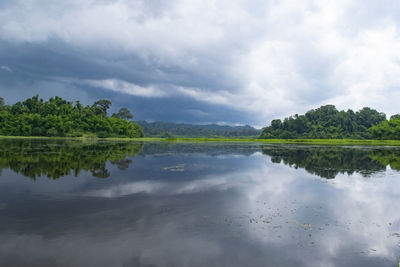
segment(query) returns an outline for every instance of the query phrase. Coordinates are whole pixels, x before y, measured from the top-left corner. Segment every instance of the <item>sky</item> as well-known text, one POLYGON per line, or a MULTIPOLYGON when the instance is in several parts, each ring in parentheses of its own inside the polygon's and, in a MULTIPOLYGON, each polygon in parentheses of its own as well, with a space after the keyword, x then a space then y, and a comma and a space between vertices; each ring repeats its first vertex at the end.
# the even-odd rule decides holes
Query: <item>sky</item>
POLYGON ((72 101, 78 100, 87 105, 99 99, 110 99, 113 103, 111 112, 123 107, 129 108, 137 120, 197 123, 246 124, 261 127, 268 125, 271 119, 283 118, 296 113, 300 114, 326 104, 334 104, 339 110, 358 109, 368 106, 390 115, 399 113, 400 87, 400 2, 396 0, 305 0, 301 1, 289 0, 170 0, 166 1, 154 0, 75 0, 63 1, 41 0, 0 0, 0 94, 8 105, 38 94, 45 99, 57 95, 72 101))

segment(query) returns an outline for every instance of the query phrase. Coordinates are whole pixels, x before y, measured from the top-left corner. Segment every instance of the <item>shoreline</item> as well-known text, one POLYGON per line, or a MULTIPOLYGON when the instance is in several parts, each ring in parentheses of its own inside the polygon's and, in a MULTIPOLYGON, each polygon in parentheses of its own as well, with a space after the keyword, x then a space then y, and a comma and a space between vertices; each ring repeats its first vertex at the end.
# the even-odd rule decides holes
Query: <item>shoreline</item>
POLYGON ((151 137, 135 138, 105 138, 83 137, 64 137, 20 136, 0 136, 0 139, 18 139, 61 140, 71 140, 94 141, 128 141, 151 142, 191 142, 195 143, 210 142, 218 142, 249 143, 272 144, 303 144, 336 145, 358 145, 381 146, 400 146, 400 140, 380 140, 358 139, 255 139, 225 138, 185 138, 181 137, 177 138, 155 138, 151 137))

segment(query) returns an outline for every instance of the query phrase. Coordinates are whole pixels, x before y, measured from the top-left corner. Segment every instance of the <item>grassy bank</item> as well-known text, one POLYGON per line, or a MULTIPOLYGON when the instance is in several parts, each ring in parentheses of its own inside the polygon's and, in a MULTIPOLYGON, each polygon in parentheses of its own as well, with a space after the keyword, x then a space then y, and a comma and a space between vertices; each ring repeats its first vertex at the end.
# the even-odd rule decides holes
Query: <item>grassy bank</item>
POLYGON ((332 145, 363 145, 386 146, 400 146, 400 140, 370 140, 348 139, 239 139, 217 138, 142 138, 134 140, 151 141, 156 141, 179 142, 240 142, 263 143, 273 143, 296 144, 309 144, 332 145))
POLYGON ((142 138, 107 138, 85 137, 38 137, 16 136, 0 136, 0 139, 46 139, 73 140, 100 140, 119 141, 123 141, 160 142, 198 142, 196 143, 205 142, 217 142, 258 143, 267 143, 272 144, 276 143, 291 144, 308 144, 331 145, 361 145, 384 146, 400 146, 400 140, 371 140, 349 139, 244 139, 222 138, 152 138, 148 137, 142 138))

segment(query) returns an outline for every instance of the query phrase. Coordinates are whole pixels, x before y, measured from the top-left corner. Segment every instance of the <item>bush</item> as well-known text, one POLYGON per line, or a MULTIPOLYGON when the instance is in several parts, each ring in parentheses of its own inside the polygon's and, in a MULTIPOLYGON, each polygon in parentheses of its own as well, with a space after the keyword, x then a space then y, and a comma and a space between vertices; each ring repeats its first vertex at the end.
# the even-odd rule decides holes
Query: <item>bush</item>
POLYGON ((35 136, 42 136, 44 132, 44 130, 40 127, 34 127, 32 130, 32 135, 35 136))
POLYGON ((67 134, 66 136, 69 137, 82 137, 84 133, 79 131, 74 131, 72 132, 67 134))
POLYGON ((99 131, 97 134, 98 137, 101 138, 105 138, 110 137, 110 134, 108 132, 104 131, 99 131))
POLYGON ((56 136, 58 135, 58 131, 54 128, 50 128, 47 132, 47 133, 46 135, 51 137, 56 136))

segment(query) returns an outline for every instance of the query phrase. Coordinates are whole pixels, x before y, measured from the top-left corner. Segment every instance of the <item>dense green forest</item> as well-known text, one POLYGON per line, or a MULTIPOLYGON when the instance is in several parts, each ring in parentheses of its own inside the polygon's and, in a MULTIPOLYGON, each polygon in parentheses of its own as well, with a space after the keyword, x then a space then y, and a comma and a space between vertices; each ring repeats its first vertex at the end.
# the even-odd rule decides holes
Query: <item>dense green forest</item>
POLYGON ((296 114, 287 118, 282 121, 279 119, 272 120, 270 126, 264 128, 259 138, 266 139, 341 139, 345 138, 364 139, 400 139, 400 116, 396 115, 391 117, 389 121, 386 120, 386 115, 373 109, 366 107, 356 112, 350 109, 346 111, 339 111, 332 105, 325 105, 317 109, 311 110, 302 115, 296 114))
POLYGON ((332 105, 326 105, 307 112, 303 115, 296 114, 282 120, 278 119, 272 120, 270 126, 266 127, 261 131, 250 126, 223 126, 214 124, 204 125, 197 125, 180 123, 160 122, 150 122, 141 121, 136 123, 131 120, 133 116, 127 108, 122 108, 117 112, 108 117, 107 112, 112 104, 109 100, 98 100, 92 105, 83 106, 79 101, 73 103, 56 96, 45 101, 37 95, 24 101, 9 105, 4 105, 4 99, 0 97, 0 135, 7 136, 83 137, 125 137, 134 138, 146 136, 151 137, 192 137, 196 138, 203 137, 245 138, 258 137, 264 139, 342 139, 346 138, 363 139, 400 140, 400 115, 394 115, 388 121, 385 114, 370 108, 366 107, 356 112, 350 109, 346 111, 339 111, 332 105))
POLYGON ((146 137, 230 137, 234 138, 241 137, 256 137, 260 135, 261 131, 250 126, 230 126, 213 124, 203 125, 198 125, 181 123, 161 122, 153 122, 140 121, 136 122, 143 128, 144 133, 146 137))
POLYGON ((79 101, 74 102, 69 102, 57 96, 46 101, 42 99, 37 95, 24 101, 9 105, 4 105, 4 99, 0 97, 0 135, 7 136, 36 136, 59 137, 71 137, 90 136, 103 138, 106 137, 143 137, 143 132, 139 125, 130 120, 133 116, 128 109, 122 108, 116 113, 111 116, 107 116, 107 111, 112 104, 109 100, 98 100, 92 105, 83 106, 79 101))
POLYGON ((400 116, 399 114, 397 115, 391 116, 390 120, 387 120, 383 121, 377 125, 372 127, 369 129, 373 139, 378 139, 395 140, 399 140, 400 138, 400 116))

